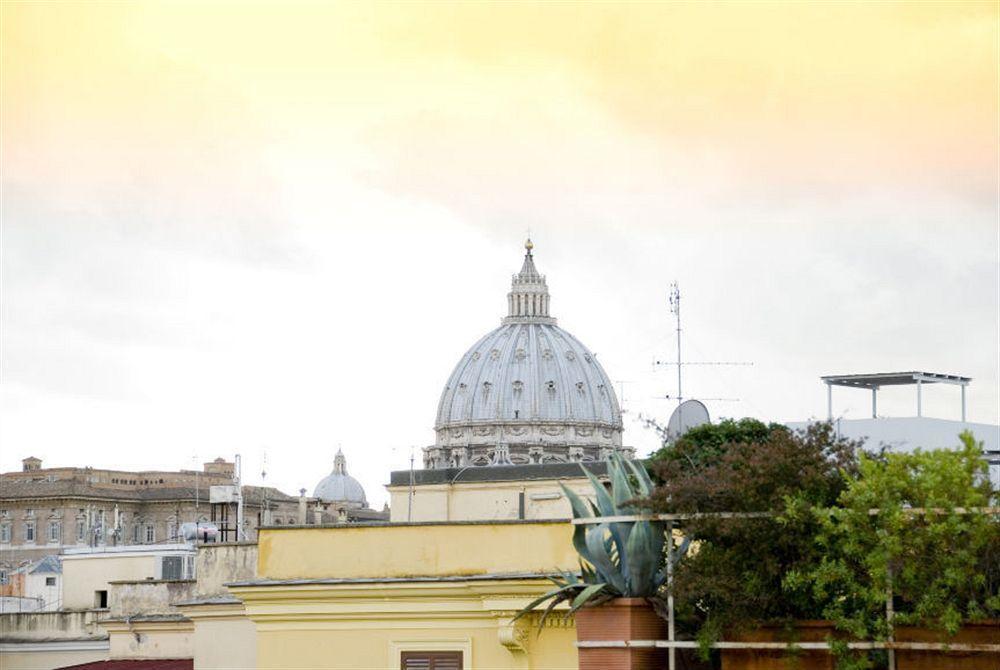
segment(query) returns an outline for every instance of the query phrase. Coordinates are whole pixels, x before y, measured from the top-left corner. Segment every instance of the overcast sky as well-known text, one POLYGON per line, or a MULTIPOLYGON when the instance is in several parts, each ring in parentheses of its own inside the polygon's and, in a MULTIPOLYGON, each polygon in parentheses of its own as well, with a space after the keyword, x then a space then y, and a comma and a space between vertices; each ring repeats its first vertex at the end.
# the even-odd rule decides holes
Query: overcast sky
MULTIPOLYGON (((29 454, 48 465, 176 469, 241 452, 247 481, 259 484, 266 452, 267 481, 290 493, 316 486, 340 445, 374 505, 382 505, 389 470, 406 468, 411 450, 431 444, 438 396, 460 354, 498 323, 530 229, 538 268, 548 276, 554 317, 596 353, 612 380, 624 382, 625 441, 647 453, 657 442, 635 419, 641 413, 667 419, 676 385, 674 370, 654 370, 653 359, 674 357, 676 342, 666 300, 671 280, 681 283, 687 360, 753 362, 751 367, 692 367, 685 377, 685 396, 740 399, 706 402, 713 415, 792 420, 826 416, 822 374, 920 369, 971 376, 969 420, 998 422, 998 19, 996 3, 552 5, 243 5, 3 3, 2 397, 0 471, 16 470, 29 454)), ((958 419, 958 389, 934 386, 925 390, 925 414, 958 419)), ((916 413, 912 389, 884 391, 879 410, 898 417, 916 413)), ((838 415, 865 417, 870 396, 842 389, 834 395, 838 415)))

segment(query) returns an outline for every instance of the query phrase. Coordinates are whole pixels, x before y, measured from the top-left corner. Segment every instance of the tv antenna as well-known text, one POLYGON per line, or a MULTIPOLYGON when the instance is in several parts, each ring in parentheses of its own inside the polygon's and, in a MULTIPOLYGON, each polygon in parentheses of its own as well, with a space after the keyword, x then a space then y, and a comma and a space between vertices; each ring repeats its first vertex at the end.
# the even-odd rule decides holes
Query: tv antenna
MULTIPOLYGON (((684 367, 693 365, 704 366, 752 366, 753 362, 721 361, 708 361, 686 362, 682 360, 681 295, 678 283, 675 279, 671 284, 668 300, 671 314, 675 315, 677 344, 676 361, 669 361, 653 360, 654 366, 663 366, 676 365, 677 371, 677 392, 675 396, 666 395, 658 397, 662 399, 676 399, 679 407, 686 400, 683 395, 682 378, 684 367)), ((735 402, 740 398, 704 398, 701 400, 709 400, 735 402)))

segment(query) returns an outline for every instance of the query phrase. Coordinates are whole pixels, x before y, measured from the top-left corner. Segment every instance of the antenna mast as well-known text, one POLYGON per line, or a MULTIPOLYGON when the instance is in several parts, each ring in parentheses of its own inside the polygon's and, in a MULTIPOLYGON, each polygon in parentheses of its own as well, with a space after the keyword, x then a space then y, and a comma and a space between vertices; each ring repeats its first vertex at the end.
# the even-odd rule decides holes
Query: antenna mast
POLYGON ((677 280, 671 284, 671 289, 669 297, 670 311, 676 316, 677 350, 677 374, 678 380, 677 385, 677 401, 679 406, 683 402, 682 385, 682 365, 681 342, 681 317, 680 310, 681 296, 677 280))

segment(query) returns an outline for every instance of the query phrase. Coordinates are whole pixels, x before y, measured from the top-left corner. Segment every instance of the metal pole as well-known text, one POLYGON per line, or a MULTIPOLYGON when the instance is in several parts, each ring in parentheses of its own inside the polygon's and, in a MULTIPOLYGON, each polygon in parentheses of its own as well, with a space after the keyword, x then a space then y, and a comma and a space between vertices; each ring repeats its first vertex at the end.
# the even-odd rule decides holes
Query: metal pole
POLYGON ((961 388, 961 421, 964 423, 966 420, 966 385, 962 383, 961 388))
POLYGON ((832 404, 832 384, 827 381, 827 389, 828 411, 828 420, 831 421, 833 420, 832 404))
POLYGON ((878 387, 872 387, 872 418, 877 418, 877 393, 878 387))
POLYGON ((917 416, 922 418, 922 382, 919 378, 916 383, 917 389, 917 416))
MULTIPOLYGON (((668 640, 673 643, 675 639, 675 625, 673 587, 674 537, 673 539, 674 522, 670 521, 667 525, 667 585, 668 591, 667 598, 668 620, 668 640)), ((668 651, 668 670, 675 670, 676 665, 675 650, 671 645, 668 651)))
MULTIPOLYGON (((893 624, 894 614, 893 600, 892 579, 892 570, 890 566, 887 571, 886 608, 886 615, 889 633, 888 640, 891 644, 894 640, 893 624)), ((896 670, 895 650, 891 648, 887 649, 888 670, 896 670)))

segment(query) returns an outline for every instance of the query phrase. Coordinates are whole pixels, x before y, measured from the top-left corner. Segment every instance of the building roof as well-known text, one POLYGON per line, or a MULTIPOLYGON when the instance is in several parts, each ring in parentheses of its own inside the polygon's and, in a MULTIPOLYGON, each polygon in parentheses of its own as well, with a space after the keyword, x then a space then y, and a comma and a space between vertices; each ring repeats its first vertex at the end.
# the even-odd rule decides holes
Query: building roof
POLYGON ((58 670, 193 670, 193 659, 119 659, 117 660, 97 661, 69 666, 63 666, 58 670))
POLYGON ((912 385, 918 383, 944 383, 966 385, 973 380, 969 377, 920 371, 909 371, 905 372, 894 372, 859 374, 829 375, 820 377, 824 382, 831 385, 870 389, 893 385, 912 385))
MULTIPOLYGON (((38 480, 16 479, 4 480, 0 499, 75 498, 94 498, 112 501, 147 502, 183 500, 193 500, 199 497, 207 503, 209 496, 209 487, 155 487, 130 489, 106 487, 92 484, 77 478, 70 479, 38 480)), ((244 501, 252 505, 259 505, 265 496, 271 502, 290 502, 298 500, 272 487, 243 486, 244 501)))
POLYGON ((47 555, 32 565, 28 572, 30 574, 62 574, 61 560, 55 555, 47 555))
MULTIPOLYGON (((515 481, 530 480, 550 480, 586 477, 579 463, 549 463, 538 464, 479 467, 409 470, 395 471, 390 473, 390 486, 409 486, 411 474, 415 485, 454 484, 459 483, 515 481)), ((606 462, 588 462, 584 466, 593 473, 600 476, 606 474, 607 466, 606 462)))

